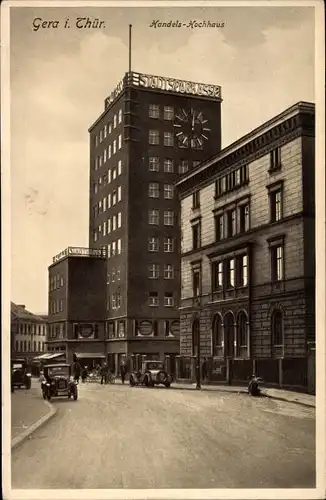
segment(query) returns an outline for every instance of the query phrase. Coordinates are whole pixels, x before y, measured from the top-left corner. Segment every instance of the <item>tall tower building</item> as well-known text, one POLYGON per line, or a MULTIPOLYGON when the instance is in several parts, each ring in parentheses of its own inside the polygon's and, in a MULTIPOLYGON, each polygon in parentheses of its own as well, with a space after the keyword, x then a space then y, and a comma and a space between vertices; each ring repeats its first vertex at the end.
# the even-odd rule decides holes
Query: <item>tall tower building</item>
POLYGON ((90 128, 90 186, 89 247, 107 249, 107 284, 106 349, 111 365, 117 366, 121 354, 146 354, 158 359, 179 353, 180 243, 180 203, 173 186, 180 177, 205 159, 217 154, 221 148, 221 88, 217 86, 129 72, 105 101, 105 110, 90 128))

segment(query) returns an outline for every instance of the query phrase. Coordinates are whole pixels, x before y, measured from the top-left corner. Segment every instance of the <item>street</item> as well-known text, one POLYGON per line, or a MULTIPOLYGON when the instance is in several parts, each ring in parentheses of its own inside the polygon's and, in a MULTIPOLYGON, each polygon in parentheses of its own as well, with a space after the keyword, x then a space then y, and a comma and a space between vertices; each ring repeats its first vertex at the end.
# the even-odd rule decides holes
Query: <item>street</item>
POLYGON ((65 398, 52 400, 58 411, 57 415, 12 452, 12 488, 59 489, 163 488, 315 488, 315 409, 265 398, 252 398, 245 394, 191 391, 187 390, 158 388, 133 388, 119 384, 104 386, 96 384, 79 384, 79 400, 75 402, 65 398))

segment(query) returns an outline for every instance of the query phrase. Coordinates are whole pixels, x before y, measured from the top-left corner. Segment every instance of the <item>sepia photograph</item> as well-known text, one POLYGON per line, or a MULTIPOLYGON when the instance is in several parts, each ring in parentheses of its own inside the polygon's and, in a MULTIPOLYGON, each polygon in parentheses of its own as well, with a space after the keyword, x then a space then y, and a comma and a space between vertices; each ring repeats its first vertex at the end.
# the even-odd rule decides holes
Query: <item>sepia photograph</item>
POLYGON ((1 6, 1 112, 2 286, 2 433, 4 499, 83 499, 325 498, 325 193, 324 4, 319 1, 248 2, 180 1, 25 2, 7 0, 1 6))

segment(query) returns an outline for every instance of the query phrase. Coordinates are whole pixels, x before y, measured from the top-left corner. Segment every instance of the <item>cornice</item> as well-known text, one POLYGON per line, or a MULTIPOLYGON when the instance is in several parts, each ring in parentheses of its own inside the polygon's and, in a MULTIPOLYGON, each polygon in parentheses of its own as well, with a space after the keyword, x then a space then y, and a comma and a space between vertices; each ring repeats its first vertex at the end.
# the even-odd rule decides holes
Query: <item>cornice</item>
MULTIPOLYGON (((232 145, 232 144, 207 161, 207 165, 203 164, 198 167, 179 180, 176 185, 181 199, 188 196, 192 192, 194 188, 199 189, 215 181, 221 174, 225 175, 231 170, 252 162, 267 154, 272 150, 285 144, 301 136, 305 135, 314 136, 315 125, 314 114, 303 114, 299 109, 298 114, 283 121, 283 122, 276 125, 271 129, 264 132, 263 129, 260 135, 254 138, 245 144, 241 145, 241 139, 232 145), (239 148, 232 150, 239 141, 239 148)), ((255 135, 253 130, 252 135, 255 135)))

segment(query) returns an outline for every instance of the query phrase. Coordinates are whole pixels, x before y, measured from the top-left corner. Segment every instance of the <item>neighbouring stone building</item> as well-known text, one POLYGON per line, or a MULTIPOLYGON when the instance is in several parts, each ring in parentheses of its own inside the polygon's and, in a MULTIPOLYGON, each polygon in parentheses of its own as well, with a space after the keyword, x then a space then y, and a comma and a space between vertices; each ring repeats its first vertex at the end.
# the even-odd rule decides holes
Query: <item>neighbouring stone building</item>
POLYGON ((26 309, 25 305, 19 305, 11 302, 11 356, 31 358, 42 354, 46 352, 47 330, 47 318, 48 317, 34 314, 26 309))
POLYGON ((181 201, 181 260, 180 355, 185 356, 196 356, 200 347, 200 355, 211 357, 212 378, 218 379, 246 378, 254 369, 269 382, 291 380, 293 385, 304 385, 305 370, 302 359, 306 359, 309 342, 315 338, 315 105, 307 102, 299 102, 229 146, 182 177, 177 184, 181 201))

